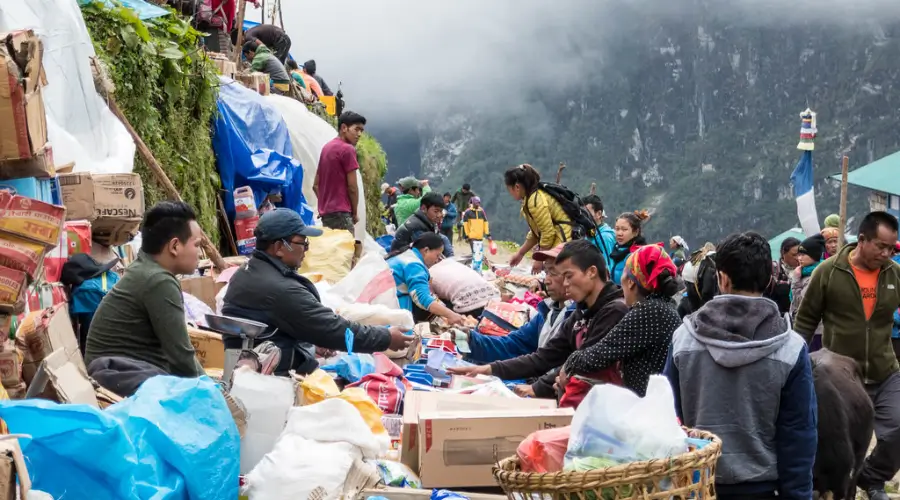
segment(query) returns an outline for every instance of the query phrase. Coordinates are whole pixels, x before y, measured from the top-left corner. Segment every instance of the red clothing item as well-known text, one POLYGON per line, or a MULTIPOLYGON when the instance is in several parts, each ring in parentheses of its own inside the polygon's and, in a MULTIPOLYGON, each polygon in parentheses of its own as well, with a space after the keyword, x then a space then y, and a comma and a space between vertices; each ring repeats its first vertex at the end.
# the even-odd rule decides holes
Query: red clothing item
POLYGON ((320 215, 324 215, 341 212, 348 213, 353 213, 347 187, 347 175, 359 169, 356 148, 338 137, 332 140, 325 145, 321 153, 318 168, 318 210, 320 215))
POLYGON ((211 7, 213 12, 217 12, 220 6, 222 6, 222 14, 225 20, 227 31, 229 33, 231 32, 235 18, 236 12, 236 0, 211 0, 211 7))

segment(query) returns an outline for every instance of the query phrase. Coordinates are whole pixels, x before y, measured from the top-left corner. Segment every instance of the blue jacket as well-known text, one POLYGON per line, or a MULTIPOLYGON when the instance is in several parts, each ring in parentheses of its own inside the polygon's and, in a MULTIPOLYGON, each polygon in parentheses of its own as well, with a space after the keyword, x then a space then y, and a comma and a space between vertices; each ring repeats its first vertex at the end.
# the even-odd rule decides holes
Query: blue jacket
MULTIPOLYGON (((538 349, 540 334, 551 308, 544 301, 538 305, 538 314, 519 329, 511 332, 505 336, 501 337, 486 335, 473 331, 469 336, 469 346, 471 350, 470 360, 478 364, 487 364, 497 361, 501 361, 532 353, 538 349)), ((570 304, 562 313, 566 318, 575 308, 575 304, 570 304)))
POLYGON ((591 241, 601 252, 606 261, 607 269, 612 269, 613 263, 610 255, 616 244, 615 239, 615 231, 605 223, 598 227, 598 232, 591 241))
MULTIPOLYGON (((630 253, 628 253, 621 261, 615 262, 609 261, 609 268, 612 279, 616 284, 621 286, 621 280, 627 258, 630 253)), ((615 244, 613 248, 614 250, 620 248, 619 244, 615 244)))
POLYGON ((441 229, 446 230, 450 229, 454 227, 455 221, 458 216, 458 212, 456 206, 451 203, 446 206, 446 214, 441 224, 441 229))
POLYGON ((387 262, 392 271, 397 289, 397 295, 401 308, 412 312, 414 306, 427 311, 431 304, 436 300, 430 289, 430 274, 418 249, 412 248, 401 254, 391 258, 387 262))
POLYGON ((892 338, 896 339, 900 339, 900 308, 899 310, 894 311, 893 320, 892 338))
POLYGON ((728 448, 717 464, 716 489, 720 496, 742 496, 767 495, 777 491, 780 499, 791 500, 812 498, 812 473, 817 445, 817 403, 807 345, 800 335, 789 329, 776 304, 770 299, 719 295, 686 319, 683 325, 675 332, 664 372, 672 385, 677 415, 685 426, 707 430, 719 436, 728 448), (737 316, 733 311, 744 311, 737 316))

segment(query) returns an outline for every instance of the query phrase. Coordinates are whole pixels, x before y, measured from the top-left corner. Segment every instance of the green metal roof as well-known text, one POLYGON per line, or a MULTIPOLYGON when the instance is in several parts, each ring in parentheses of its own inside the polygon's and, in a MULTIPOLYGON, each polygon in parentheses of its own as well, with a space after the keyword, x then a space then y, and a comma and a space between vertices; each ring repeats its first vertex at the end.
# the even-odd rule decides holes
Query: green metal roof
POLYGON ((770 247, 773 262, 780 260, 780 250, 782 242, 788 238, 793 237, 798 239, 801 241, 807 238, 800 228, 792 228, 768 240, 770 247))
MULTIPOLYGON (((892 194, 900 196, 900 151, 869 164, 849 172, 848 177, 848 183, 857 186, 880 192, 892 194)), ((829 176, 840 183, 842 175, 840 173, 829 176)))

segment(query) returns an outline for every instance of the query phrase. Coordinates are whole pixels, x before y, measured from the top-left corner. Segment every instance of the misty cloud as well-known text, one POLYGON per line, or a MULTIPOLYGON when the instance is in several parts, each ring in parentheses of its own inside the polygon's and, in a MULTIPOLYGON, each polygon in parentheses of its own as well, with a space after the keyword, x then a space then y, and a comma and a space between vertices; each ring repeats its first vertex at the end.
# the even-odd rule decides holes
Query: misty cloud
MULTIPOLYGON (((862 30, 871 19, 883 23, 900 19, 900 0, 566 0, 555 2, 547 0, 348 0, 314 3, 283 0, 285 25, 293 41, 292 54, 300 60, 316 59, 320 73, 335 91, 340 81, 352 109, 378 116, 380 121, 403 120, 439 113, 447 104, 464 99, 477 105, 491 104, 500 109, 520 101, 529 92, 539 88, 564 89, 588 75, 597 75, 599 65, 612 56, 618 43, 641 31, 660 30, 665 23, 723 21, 745 27, 789 28, 814 22, 862 30)), ((260 11, 254 11, 247 16, 258 21, 260 11)))

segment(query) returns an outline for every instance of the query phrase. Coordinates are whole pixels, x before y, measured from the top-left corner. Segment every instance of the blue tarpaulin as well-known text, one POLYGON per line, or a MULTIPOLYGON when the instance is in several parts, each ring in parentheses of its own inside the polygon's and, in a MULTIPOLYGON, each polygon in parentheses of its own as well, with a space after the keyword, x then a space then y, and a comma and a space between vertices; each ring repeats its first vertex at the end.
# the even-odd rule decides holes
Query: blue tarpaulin
MULTIPOLYGON (((140 19, 144 20, 169 15, 170 11, 142 0, 117 0, 123 6, 136 12, 140 19)), ((111 8, 116 4, 111 0, 99 0, 111 8)), ((79 5, 84 5, 98 0, 79 0, 79 5)))
POLYGON ((226 401, 218 385, 207 377, 193 378, 158 376, 145 381, 135 395, 102 411, 91 406, 75 404, 59 404, 45 400, 0 401, 0 415, 13 433, 29 435, 20 439, 33 486, 57 499, 126 500, 216 500, 237 498, 239 488, 240 436, 226 401))
POLYGON ((288 130, 280 112, 266 98, 226 77, 220 77, 221 85, 217 103, 219 112, 214 126, 213 146, 223 187, 225 191, 224 202, 226 211, 231 219, 235 216, 233 194, 234 189, 245 186, 252 187, 257 205, 261 205, 268 194, 282 193, 282 202, 275 205, 292 209, 299 213, 306 224, 312 224, 314 214, 302 193, 303 170, 300 164, 292 158, 293 153, 288 130))

